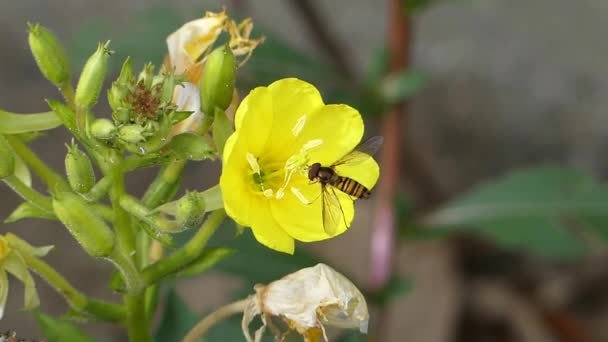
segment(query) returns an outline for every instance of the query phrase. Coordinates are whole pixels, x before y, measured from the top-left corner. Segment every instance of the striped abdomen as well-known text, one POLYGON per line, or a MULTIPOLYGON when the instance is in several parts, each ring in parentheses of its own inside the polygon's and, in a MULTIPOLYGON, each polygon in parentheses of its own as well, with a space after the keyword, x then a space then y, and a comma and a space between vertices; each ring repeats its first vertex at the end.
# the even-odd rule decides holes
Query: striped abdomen
POLYGON ((347 194, 354 197, 367 199, 371 194, 371 193, 366 187, 354 180, 350 178, 341 176, 335 174, 329 182, 330 185, 347 194))

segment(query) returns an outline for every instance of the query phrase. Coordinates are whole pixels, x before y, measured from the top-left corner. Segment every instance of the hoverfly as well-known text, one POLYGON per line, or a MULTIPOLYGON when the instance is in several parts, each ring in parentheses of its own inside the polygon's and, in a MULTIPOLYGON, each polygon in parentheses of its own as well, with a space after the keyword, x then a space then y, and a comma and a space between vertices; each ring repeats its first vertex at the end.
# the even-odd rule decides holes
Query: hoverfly
POLYGON ((370 197, 371 191, 358 182, 352 179, 338 174, 334 169, 340 165, 355 165, 360 163, 374 155, 383 143, 383 137, 379 136, 375 136, 367 140, 359 145, 353 150, 341 158, 330 166, 323 166, 317 162, 309 166, 308 171, 308 178, 312 182, 321 184, 322 206, 322 219, 325 232, 331 236, 335 234, 340 224, 340 220, 343 220, 346 226, 348 227, 344 213, 335 189, 349 195, 354 199, 366 199, 370 197))

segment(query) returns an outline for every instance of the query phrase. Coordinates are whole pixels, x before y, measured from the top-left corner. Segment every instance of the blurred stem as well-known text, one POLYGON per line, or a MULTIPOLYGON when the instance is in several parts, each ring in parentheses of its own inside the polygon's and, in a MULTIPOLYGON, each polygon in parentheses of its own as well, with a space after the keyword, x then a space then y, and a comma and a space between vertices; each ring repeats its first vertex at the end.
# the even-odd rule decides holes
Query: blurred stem
POLYGON ((337 37, 333 34, 329 27, 331 21, 326 18, 323 18, 320 12, 315 6, 314 2, 310 0, 292 0, 288 3, 296 10, 295 12, 307 23, 306 27, 314 37, 318 46, 325 51, 332 61, 334 65, 338 70, 341 76, 348 80, 353 80, 356 76, 348 57, 347 50, 337 37))
POLYGON ((145 313, 145 299, 143 295, 132 296, 130 295, 124 295, 124 301, 128 308, 127 321, 128 334, 130 342, 145 342, 150 341, 149 326, 145 313))
POLYGON ((47 186, 50 192, 59 191, 70 191, 70 187, 65 179, 49 167, 22 141, 17 136, 7 135, 5 137, 17 155, 25 161, 47 186))
POLYGON ((39 275, 60 294, 64 297, 73 309, 80 312, 85 312, 94 316, 100 320, 114 322, 123 322, 126 316, 124 307, 115 304, 88 298, 77 290, 62 276, 52 267, 42 260, 27 253, 21 254, 29 268, 39 275))
POLYGON ((206 220, 195 235, 181 248, 170 255, 162 259, 143 270, 143 277, 146 285, 151 285, 156 283, 161 279, 183 268, 196 259, 200 255, 211 237, 219 227, 227 215, 224 210, 220 209, 213 212, 206 220))
POLYGON ((25 184, 17 177, 14 174, 3 179, 4 182, 16 193, 25 200, 42 210, 54 215, 51 198, 43 195, 38 192, 25 184))
MULTIPOLYGON (((376 203, 372 225, 373 229, 371 239, 371 255, 369 281, 369 287, 371 291, 378 291, 384 288, 388 283, 394 270, 395 235, 396 216, 394 202, 399 184, 400 143, 402 135, 401 126, 402 118, 406 115, 405 103, 397 103, 382 117, 382 134, 384 138, 384 145, 381 155, 381 169, 384 175, 380 179, 376 193, 376 203)), ((389 11, 388 42, 390 57, 390 72, 397 72, 408 68, 412 39, 410 16, 406 11, 401 0, 389 0, 389 11)), ((386 340, 387 327, 377 325, 374 329, 376 336, 375 340, 380 341, 386 340)), ((376 321, 379 325, 386 324, 388 313, 385 308, 380 308, 381 312, 380 316, 376 321)))
POLYGON ((249 299, 244 299, 226 305, 221 307, 204 318, 195 325, 187 334, 183 339, 183 342, 194 342, 199 341, 210 328, 232 315, 243 312, 247 306, 249 299))

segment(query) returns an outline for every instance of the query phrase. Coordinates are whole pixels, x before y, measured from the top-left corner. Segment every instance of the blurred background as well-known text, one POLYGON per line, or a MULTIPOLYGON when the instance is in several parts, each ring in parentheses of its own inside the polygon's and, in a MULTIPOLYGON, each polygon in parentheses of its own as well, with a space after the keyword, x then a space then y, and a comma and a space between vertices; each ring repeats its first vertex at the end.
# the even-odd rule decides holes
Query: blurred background
MULTIPOLYGON (((605 38, 608 2, 601 0, 435 0, 401 1, 412 29, 405 45, 411 57, 406 72, 393 72, 388 79, 389 1, 340 0, 318 1, 136 1, 23 0, 0 2, 0 109, 22 113, 47 111, 44 98, 60 98, 55 89, 40 75, 28 49, 26 21, 39 22, 55 32, 70 52, 74 70, 78 70, 99 41, 112 40, 114 77, 126 55, 134 57, 135 67, 149 61, 159 64, 166 52, 165 37, 185 22, 199 17, 207 10, 219 11, 225 5, 232 16, 254 18, 256 35, 265 35, 268 41, 256 51, 238 80, 241 93, 284 76, 298 76, 323 88, 327 102, 344 102, 359 108, 368 124, 368 135, 382 134, 383 114, 396 102, 408 100, 400 125, 399 189, 394 208, 398 215, 393 275, 380 289, 367 293, 372 315, 370 341, 446 342, 451 341, 558 341, 571 342, 608 341, 608 253, 608 189, 601 181, 608 171, 603 152, 608 145, 608 48, 605 38)), ((373 233, 373 201, 359 202, 354 226, 344 235, 326 242, 299 245, 293 257, 271 252, 253 243, 249 231, 235 241, 241 251, 201 277, 180 281, 164 290, 163 313, 159 313, 159 341, 178 340, 185 328, 170 321, 190 322, 235 298, 252 292, 252 284, 269 282, 295 270, 322 261, 349 276, 362 290, 368 288, 370 269, 370 240, 373 233)), ((0 232, 12 231, 35 245, 56 245, 46 260, 87 294, 111 300, 115 298, 106 285, 111 265, 90 260, 57 222, 27 220, 1 226, 0 232)), ((16 330, 22 338, 38 339, 42 337, 31 314, 21 311, 22 288, 12 287, 5 317, 0 323, 0 331, 16 330)), ((67 133, 58 128, 32 144, 45 161, 62 171, 67 133)), ((207 162, 187 166, 184 188, 202 190, 214 184, 221 165, 207 162)), ((60 315, 66 311, 65 302, 42 281, 37 281, 44 312, 60 315)), ((238 317, 214 329, 209 341, 242 341, 238 317)), ((120 331, 104 324, 88 324, 85 329, 106 341, 126 340, 120 331)), ((4 185, 0 189, 0 217, 6 217, 21 201, 4 185)), ((130 179, 129 191, 140 195, 156 173, 146 169, 130 179)), ((331 332, 341 342, 365 340, 357 333, 331 332)), ((223 230, 226 239, 234 236, 234 227, 228 223, 223 230)))

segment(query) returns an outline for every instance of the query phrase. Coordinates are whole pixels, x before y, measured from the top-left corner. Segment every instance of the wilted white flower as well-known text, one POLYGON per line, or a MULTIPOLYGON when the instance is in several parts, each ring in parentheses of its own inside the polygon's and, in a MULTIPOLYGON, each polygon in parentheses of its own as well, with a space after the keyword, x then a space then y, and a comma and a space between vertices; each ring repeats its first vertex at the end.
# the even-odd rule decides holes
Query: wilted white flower
POLYGON ((365 299, 359 290, 345 277, 330 267, 324 264, 319 264, 315 266, 297 271, 267 285, 255 285, 256 294, 250 296, 244 312, 242 323, 242 328, 248 342, 259 342, 267 326, 277 335, 277 329, 272 325, 271 318, 277 318, 282 319, 290 329, 295 331, 304 337, 305 341, 313 342, 322 340, 327 341, 325 326, 333 326, 343 328, 357 328, 363 333, 367 333, 369 316, 365 299), (261 315, 263 325, 255 333, 254 339, 250 336, 249 325, 256 315, 261 315))

